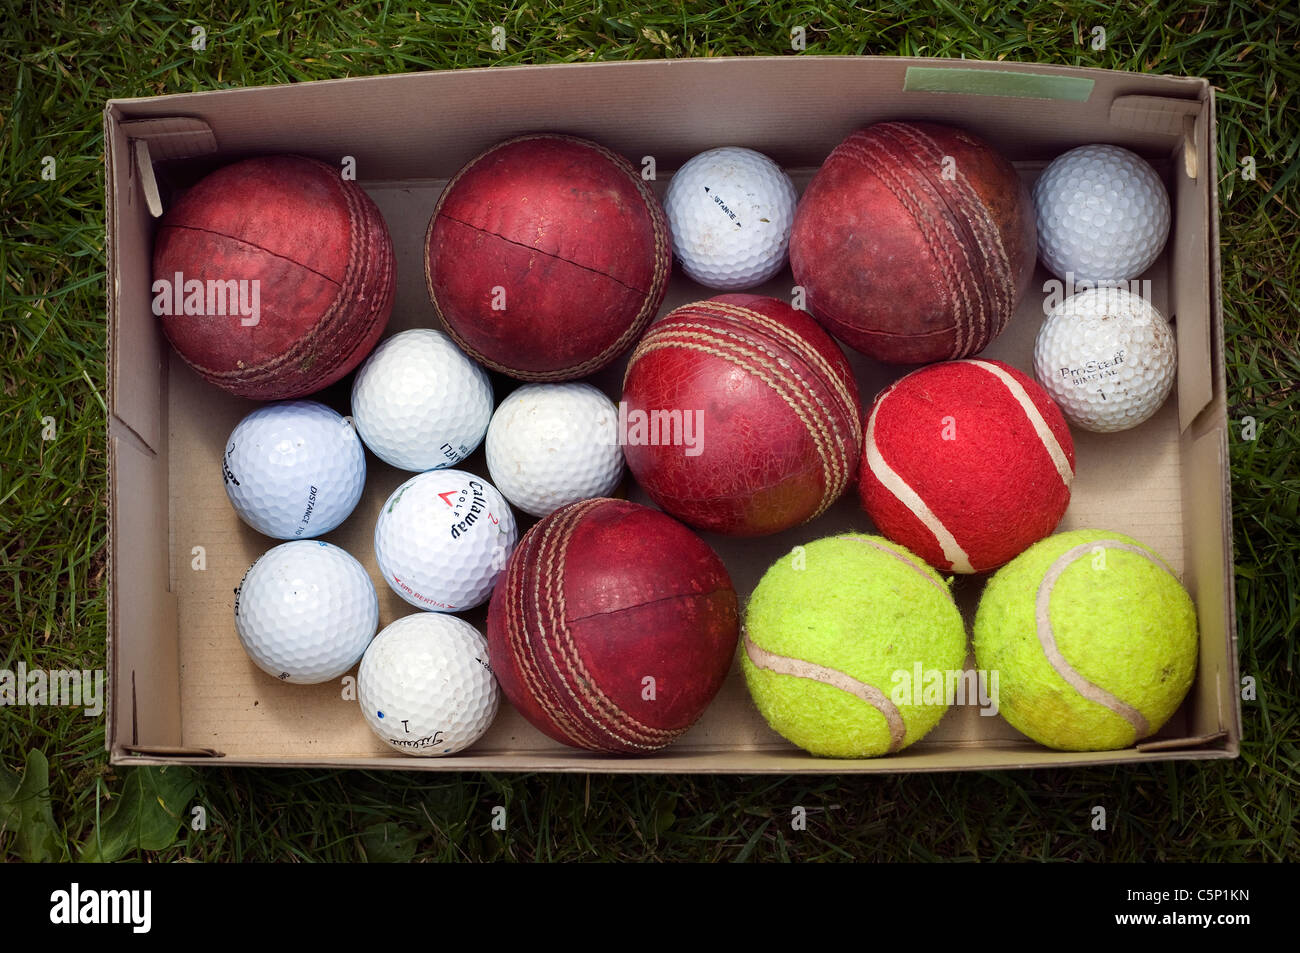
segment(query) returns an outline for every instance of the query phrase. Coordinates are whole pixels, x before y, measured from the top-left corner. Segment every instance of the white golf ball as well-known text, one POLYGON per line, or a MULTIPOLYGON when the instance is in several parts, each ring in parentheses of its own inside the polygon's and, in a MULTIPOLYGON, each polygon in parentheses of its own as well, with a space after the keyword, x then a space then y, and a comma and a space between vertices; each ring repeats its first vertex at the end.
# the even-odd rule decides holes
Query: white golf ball
POLYGON ((247 415, 232 431, 223 456, 223 478, 227 494, 238 515, 256 531, 278 539, 313 538, 336 528, 351 514, 362 494, 366 474, 365 455, 360 439, 344 417, 319 402, 302 400, 268 404, 247 415))
POLYGON ((452 754, 470 746, 488 730, 498 710, 500 690, 488 662, 488 647, 485 637, 470 624, 455 616, 432 613, 418 613, 394 621, 375 638, 366 651, 358 671, 358 699, 365 718, 374 733, 389 746, 406 754, 427 757, 452 754))
POLYGON ((517 540, 517 528, 511 509, 499 492, 483 478, 458 470, 432 470, 419 474, 398 487, 384 504, 376 524, 374 542, 378 566, 389 586, 411 605, 430 611, 457 612, 475 608, 487 600, 517 540))
POLYGON ((725 147, 702 152, 686 162, 670 180, 664 204, 673 240, 673 253, 688 276, 707 287, 728 290, 750 289, 776 274, 785 265, 797 198, 796 190, 788 175, 771 159, 753 149, 725 147))
POLYGON ((1034 374, 1071 423, 1094 432, 1111 432, 1130 429, 1150 418, 1166 400, 1174 384, 1177 366, 1175 339, 1166 319, 1148 301, 1124 289, 1099 287, 1065 299, 1048 314, 1037 338, 1033 355, 1034 374))
POLYGON ((1040 260, 1058 278, 1091 284, 1118 283, 1136 278, 1154 263, 1165 245, 1170 226, 1170 202, 1165 188, 1154 168, 1131 151, 1111 145, 1085 145, 1066 152, 1049 164, 1037 181, 1033 191, 1040 260))
POLYGON ((380 344, 357 371, 352 390, 352 414, 358 434, 373 453, 394 467, 417 472, 456 465, 473 453, 483 439, 493 411, 492 387, 485 371, 459 349, 448 336, 434 329, 413 329, 396 334, 380 344))
POLYGON ((494 414, 485 441, 486 459, 493 484, 513 505, 534 516, 543 517, 562 506, 585 499, 608 496, 618 486, 623 474, 623 455, 617 439, 617 409, 611 400, 596 388, 586 383, 524 384, 503 400, 494 414))
POLYGON ((267 551, 247 570, 236 592, 234 612, 237 635, 250 658, 268 674, 292 684, 315 684, 339 677, 359 661, 378 628, 378 598, 372 582, 359 562, 341 548, 322 541, 300 540, 282 544, 267 551))

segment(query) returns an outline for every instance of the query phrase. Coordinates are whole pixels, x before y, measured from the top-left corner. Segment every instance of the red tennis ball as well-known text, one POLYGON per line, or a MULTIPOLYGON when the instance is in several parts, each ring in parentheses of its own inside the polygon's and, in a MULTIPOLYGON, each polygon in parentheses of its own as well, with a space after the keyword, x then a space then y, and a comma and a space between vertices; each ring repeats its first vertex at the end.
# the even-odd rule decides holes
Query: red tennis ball
POLYGON ((696 528, 740 536, 758 536, 779 532, 817 517, 844 492, 856 473, 861 437, 861 409, 852 370, 837 344, 807 315, 778 300, 751 294, 734 294, 685 305, 653 324, 634 350, 626 372, 620 423, 626 460, 637 481, 661 508, 696 528))
POLYGON ((356 183, 342 179, 339 169, 301 156, 272 156, 239 162, 214 171, 185 193, 162 219, 155 239, 153 259, 153 308, 175 350, 201 377, 241 397, 267 401, 305 396, 334 383, 356 367, 376 344, 390 317, 395 291, 395 262, 388 229, 376 205, 356 183))
POLYGON ((829 330, 860 352, 889 363, 922 363, 964 357, 980 351, 1003 330, 1031 281, 1036 255, 1036 227, 1030 195, 1010 163, 985 142, 963 131, 931 123, 882 122, 853 133, 833 151, 810 183, 797 209, 789 249, 795 282, 806 289, 808 310, 829 330))
POLYGON ((878 395, 867 420, 859 488, 862 504, 881 532, 939 569, 961 573, 982 572, 997 568, 1055 529, 1068 506, 1075 462, 1073 442, 1062 412, 1042 388, 1027 375, 997 360, 964 360, 931 365, 905 376, 878 395))
POLYGON ((429 294, 450 335, 475 360, 507 375, 530 382, 583 378, 610 363, 636 340, 659 308, 671 274, 671 241, 665 216, 656 196, 626 159, 595 143, 563 135, 529 135, 498 144, 466 164, 449 183, 438 202, 426 234, 426 277, 429 294))
POLYGON ((675 520, 656 510, 621 500, 593 499, 564 506, 535 525, 517 545, 492 596, 486 623, 490 663, 504 693, 519 712, 547 736, 569 745, 597 751, 632 753, 652 752, 670 744, 695 722, 720 689, 734 658, 739 628, 736 594, 723 563, 704 542, 675 520))

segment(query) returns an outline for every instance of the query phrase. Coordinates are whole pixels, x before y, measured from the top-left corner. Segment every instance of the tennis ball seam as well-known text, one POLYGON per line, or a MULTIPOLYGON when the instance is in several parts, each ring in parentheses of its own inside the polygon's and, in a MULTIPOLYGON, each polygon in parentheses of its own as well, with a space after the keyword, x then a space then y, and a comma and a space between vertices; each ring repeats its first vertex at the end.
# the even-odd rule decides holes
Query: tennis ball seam
POLYGON ((874 708, 884 717, 890 736, 889 753, 897 752, 902 746, 906 733, 906 726, 896 705, 879 689, 838 670, 804 660, 776 654, 756 645, 746 631, 743 642, 747 657, 756 668, 783 675, 806 679, 844 691, 874 708))
POLYGON ((1135 731, 1135 740, 1139 740, 1153 733, 1147 718, 1136 708, 1082 676, 1066 659, 1057 644, 1050 617, 1050 602, 1055 583, 1079 558, 1098 549, 1117 549, 1137 555, 1173 576, 1168 567, 1143 548, 1116 540, 1095 540, 1070 548, 1050 565, 1038 587, 1035 604, 1035 617, 1038 640, 1051 667, 1082 697, 1105 708, 1128 721, 1135 731))

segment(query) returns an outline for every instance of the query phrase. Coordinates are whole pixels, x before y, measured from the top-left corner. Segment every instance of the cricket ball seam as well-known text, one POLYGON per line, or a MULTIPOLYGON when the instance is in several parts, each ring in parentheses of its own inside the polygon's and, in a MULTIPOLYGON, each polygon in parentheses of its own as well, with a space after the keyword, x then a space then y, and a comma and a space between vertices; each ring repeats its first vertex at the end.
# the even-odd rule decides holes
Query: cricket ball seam
MULTIPOLYGON (((959 207, 951 210, 955 224, 967 231, 981 253, 985 266, 977 267, 971 262, 972 276, 984 292, 981 301, 981 313, 987 302, 992 325, 991 338, 1001 333, 1010 317, 1015 290, 1009 261, 998 230, 982 200, 960 167, 954 162, 956 177, 949 188, 944 188, 941 179, 930 178, 935 190, 946 203, 950 200, 959 207)), ((941 166, 945 154, 929 136, 925 136, 916 127, 903 123, 889 124, 891 133, 909 140, 916 148, 929 150, 931 167, 941 166)))
POLYGON ((841 451, 844 441, 836 441, 840 427, 833 421, 829 422, 836 435, 828 433, 826 427, 830 414, 818 415, 809 401, 821 404, 820 398, 808 392, 808 387, 792 387, 778 372, 783 369, 772 363, 765 363, 760 355, 751 350, 743 350, 733 343, 701 334, 682 334, 679 339, 660 340, 671 335, 673 329, 669 328, 662 333, 644 338, 633 359, 637 359, 657 350, 674 348, 699 352, 727 361, 758 378, 789 406, 815 444, 823 473, 823 493, 817 509, 803 523, 820 516, 838 497, 847 485, 851 463, 841 451))
POLYGON ((878 711, 885 720, 890 735, 889 754, 902 748, 906 733, 906 727, 900 711, 890 698, 876 687, 856 679, 844 672, 805 660, 779 655, 753 643, 746 630, 743 640, 745 651, 749 660, 756 668, 780 675, 806 679, 837 689, 855 697, 878 711))
POLYGON ((1129 722, 1135 732, 1135 742, 1153 733, 1148 720, 1138 709, 1085 678, 1067 661, 1056 642, 1050 616, 1050 605, 1053 588, 1061 576, 1082 557, 1098 549, 1115 549, 1135 554, 1172 576, 1170 569, 1143 548, 1117 540, 1101 539, 1081 544, 1068 550, 1057 558, 1048 569, 1038 587, 1035 600, 1036 635, 1048 662, 1056 673, 1082 697, 1104 707, 1129 722))
MULTIPOLYGON (((901 172, 889 164, 895 157, 875 138, 862 133, 843 143, 837 150, 843 149, 844 158, 857 162, 865 171, 882 183, 914 221, 929 251, 945 275, 966 277, 971 270, 967 250, 956 239, 955 230, 944 214, 938 217, 946 229, 942 228, 933 215, 934 211, 903 176, 901 172), (961 268, 954 254, 954 246, 961 254, 967 268, 961 268)), ((939 289, 943 293, 946 310, 950 310, 954 319, 953 324, 943 331, 953 333, 953 345, 948 357, 957 357, 969 352, 974 313, 965 279, 941 282, 939 289)), ((981 325, 987 322, 981 311, 981 325)))

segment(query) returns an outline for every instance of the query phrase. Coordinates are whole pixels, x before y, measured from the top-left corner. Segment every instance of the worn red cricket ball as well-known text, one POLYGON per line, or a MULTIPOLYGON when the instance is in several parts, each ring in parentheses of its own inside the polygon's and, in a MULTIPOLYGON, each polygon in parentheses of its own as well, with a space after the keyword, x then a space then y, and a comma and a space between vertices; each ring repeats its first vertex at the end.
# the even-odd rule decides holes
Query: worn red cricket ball
POLYGON ((733 661, 739 630, 737 597, 726 569, 714 552, 687 528, 657 510, 622 500, 594 499, 567 505, 540 521, 519 541, 492 596, 486 624, 490 663, 507 698, 538 730, 566 744, 599 752, 649 753, 669 745, 696 721, 719 690, 733 661))
POLYGON ((1036 229, 1031 199, 1011 164, 987 143, 961 130, 933 123, 882 122, 855 132, 837 146, 810 183, 796 210, 789 255, 796 283, 805 289, 808 309, 828 330, 862 353, 889 363, 920 363, 964 357, 980 351, 1004 329, 1032 278, 1036 253, 1036 229))
POLYGON ((355 182, 344 180, 338 169, 306 157, 283 155, 244 160, 213 172, 187 191, 162 219, 155 240, 153 258, 153 308, 175 350, 205 379, 241 397, 265 401, 300 397, 322 389, 350 372, 373 349, 391 314, 395 289, 395 261, 388 229, 376 205, 355 182))
POLYGON ((653 324, 634 350, 625 375, 621 413, 625 459, 637 481, 660 507, 694 527, 736 536, 758 536, 779 532, 815 518, 840 496, 854 478, 861 444, 861 407, 851 368, 835 341, 807 315, 776 299, 750 294, 732 294, 684 305, 653 324))
POLYGON ((626 159, 596 143, 564 135, 540 134, 514 138, 490 148, 462 168, 442 192, 426 234, 426 281, 432 302, 455 341, 478 362, 519 380, 555 381, 581 378, 607 365, 634 343, 659 308, 671 274, 671 242, 666 219, 656 196, 626 159))

